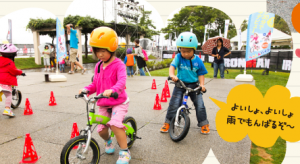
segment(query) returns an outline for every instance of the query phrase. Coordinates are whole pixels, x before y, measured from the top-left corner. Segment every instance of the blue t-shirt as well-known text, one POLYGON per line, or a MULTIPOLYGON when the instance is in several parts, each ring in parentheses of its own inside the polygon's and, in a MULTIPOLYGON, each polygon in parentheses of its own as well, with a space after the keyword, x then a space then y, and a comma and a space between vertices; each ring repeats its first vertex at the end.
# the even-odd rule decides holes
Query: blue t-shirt
POLYGON ((78 36, 77 31, 71 28, 70 31, 70 48, 73 48, 78 49, 78 36))
POLYGON ((186 83, 194 83, 199 81, 198 78, 198 76, 204 75, 208 73, 201 59, 196 55, 195 54, 193 60, 192 58, 193 70, 191 70, 191 66, 190 62, 191 61, 186 59, 181 56, 181 53, 179 53, 174 57, 176 58, 172 61, 171 66, 174 66, 177 71, 177 78, 186 83))

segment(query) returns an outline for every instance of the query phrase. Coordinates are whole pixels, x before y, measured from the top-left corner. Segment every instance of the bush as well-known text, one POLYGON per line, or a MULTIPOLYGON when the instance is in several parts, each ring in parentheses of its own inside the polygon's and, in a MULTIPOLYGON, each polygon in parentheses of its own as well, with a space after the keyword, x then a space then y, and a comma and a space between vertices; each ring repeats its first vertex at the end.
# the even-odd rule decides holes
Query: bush
POLYGON ((118 48, 116 51, 116 57, 121 58, 119 59, 124 60, 126 55, 126 49, 121 47, 122 48, 118 48))
POLYGON ((158 58, 154 57, 152 54, 148 56, 148 59, 156 59, 158 58))

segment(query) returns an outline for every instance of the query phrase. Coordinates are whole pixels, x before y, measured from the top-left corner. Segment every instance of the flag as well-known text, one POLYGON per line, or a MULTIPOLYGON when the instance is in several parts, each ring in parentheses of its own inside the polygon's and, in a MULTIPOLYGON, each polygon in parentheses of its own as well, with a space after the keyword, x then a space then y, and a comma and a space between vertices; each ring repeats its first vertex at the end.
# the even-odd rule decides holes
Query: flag
POLYGON ((230 20, 225 20, 225 25, 224 29, 225 27, 224 32, 224 38, 227 38, 228 29, 229 23, 230 20))
POLYGON ((66 57, 66 49, 65 34, 64 30, 63 25, 59 19, 57 17, 56 22, 56 41, 57 45, 56 47, 57 61, 59 62, 64 58, 66 57))
POLYGON ((247 31, 247 38, 246 57, 246 61, 252 60, 262 56, 269 53, 271 49, 272 38, 274 22, 275 14, 271 13, 263 12, 258 12, 251 14, 249 17, 249 21, 247 31))
POLYGON ((11 19, 8 19, 8 27, 7 40, 9 43, 12 43, 12 23, 11 19))
POLYGON ((206 41, 206 35, 207 29, 207 25, 205 25, 204 38, 203 45, 206 41))
POLYGON ((238 50, 241 50, 242 44, 241 30, 240 28, 238 31, 238 50))
MULTIPOLYGON (((175 34, 175 43, 177 40, 176 31, 175 34)), ((177 46, 175 44, 175 49, 177 52, 177 46)))

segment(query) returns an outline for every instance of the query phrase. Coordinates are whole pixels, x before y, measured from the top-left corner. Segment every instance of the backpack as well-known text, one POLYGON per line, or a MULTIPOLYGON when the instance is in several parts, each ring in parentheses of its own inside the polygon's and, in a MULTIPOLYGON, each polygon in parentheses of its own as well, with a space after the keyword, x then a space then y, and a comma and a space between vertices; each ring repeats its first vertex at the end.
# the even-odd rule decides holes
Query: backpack
POLYGON ((145 50, 143 48, 142 51, 144 55, 144 60, 147 61, 148 61, 148 56, 145 50))
POLYGON ((127 56, 126 54, 127 59, 126 66, 134 66, 134 56, 132 54, 128 54, 127 56))

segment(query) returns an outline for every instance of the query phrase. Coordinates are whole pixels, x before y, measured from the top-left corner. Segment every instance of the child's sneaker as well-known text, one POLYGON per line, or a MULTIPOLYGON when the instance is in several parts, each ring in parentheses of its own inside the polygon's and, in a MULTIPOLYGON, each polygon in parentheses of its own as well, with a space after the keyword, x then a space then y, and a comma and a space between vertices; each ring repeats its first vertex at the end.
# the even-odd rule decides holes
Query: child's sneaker
POLYGON ((15 117, 15 114, 9 109, 5 109, 3 113, 3 115, 6 115, 11 117, 15 117))
POLYGON ((169 126, 171 126, 167 123, 163 123, 165 124, 161 127, 160 131, 163 132, 168 132, 169 126))
POLYGON ((131 159, 130 151, 129 150, 127 151, 120 151, 119 154, 119 158, 116 164, 129 164, 129 162, 131 159))
POLYGON ((110 139, 109 141, 105 142, 105 152, 108 154, 113 154, 115 149, 114 148, 113 143, 112 145, 112 140, 110 139))
POLYGON ((204 134, 209 134, 210 132, 209 125, 208 124, 201 127, 201 133, 204 134))
POLYGON ((82 71, 82 75, 83 74, 85 73, 87 69, 85 67, 82 71))

